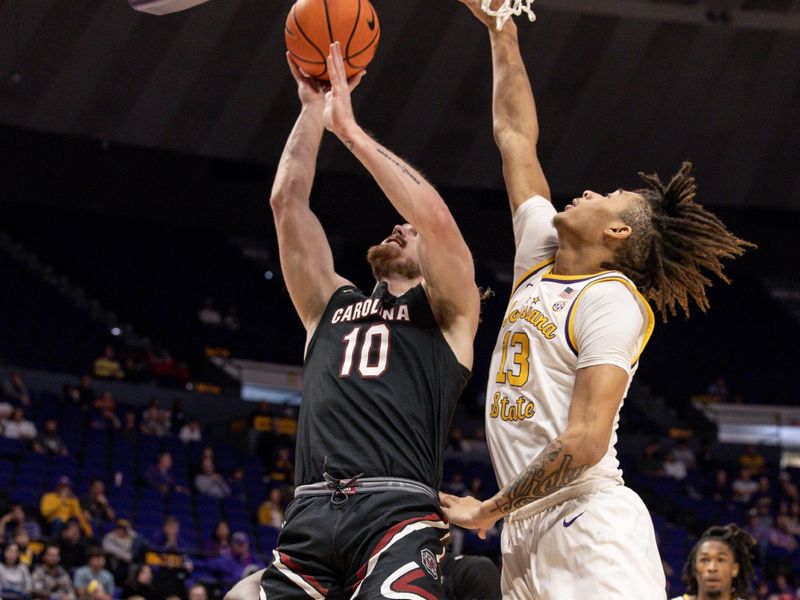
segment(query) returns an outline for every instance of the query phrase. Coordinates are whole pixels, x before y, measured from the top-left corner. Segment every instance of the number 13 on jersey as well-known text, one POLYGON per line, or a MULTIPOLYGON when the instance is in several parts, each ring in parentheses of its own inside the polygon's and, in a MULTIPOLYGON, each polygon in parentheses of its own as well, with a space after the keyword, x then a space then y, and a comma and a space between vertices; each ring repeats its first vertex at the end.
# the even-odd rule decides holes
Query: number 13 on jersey
POLYGON ((503 384, 507 383, 516 387, 520 387, 526 384, 529 378, 530 366, 529 360, 530 350, 530 342, 527 333, 507 331, 503 337, 502 352, 499 369, 495 379, 496 383, 503 384))

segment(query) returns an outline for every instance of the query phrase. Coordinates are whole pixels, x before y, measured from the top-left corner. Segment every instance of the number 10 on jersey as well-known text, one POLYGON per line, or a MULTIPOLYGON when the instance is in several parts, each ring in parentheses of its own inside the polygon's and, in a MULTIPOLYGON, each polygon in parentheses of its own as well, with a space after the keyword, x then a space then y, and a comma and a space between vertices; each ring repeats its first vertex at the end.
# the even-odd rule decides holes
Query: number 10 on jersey
POLYGON ((384 374, 388 367, 388 358, 390 342, 390 329, 384 324, 376 324, 367 329, 361 337, 362 326, 356 327, 341 340, 345 344, 344 354, 340 370, 340 377, 349 377, 357 360, 357 371, 362 378, 376 378, 384 374))

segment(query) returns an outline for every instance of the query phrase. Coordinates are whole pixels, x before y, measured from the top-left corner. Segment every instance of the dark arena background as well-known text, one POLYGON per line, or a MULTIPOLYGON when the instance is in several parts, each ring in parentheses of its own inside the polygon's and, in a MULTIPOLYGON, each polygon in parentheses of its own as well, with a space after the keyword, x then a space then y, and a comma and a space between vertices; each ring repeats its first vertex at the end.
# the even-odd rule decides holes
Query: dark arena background
MULTIPOLYGON (((16 542, 32 571, 51 540, 60 546, 62 564, 72 575, 87 563, 90 545, 102 547, 120 598, 220 598, 243 574, 270 561, 286 504, 290 500, 304 335, 283 283, 268 198, 277 162, 300 105, 284 59, 283 25, 290 1, 214 0, 184 12, 158 17, 133 12, 123 0, 0 0, 0 533, 4 547, 16 542), (48 519, 50 493, 67 484, 77 498, 62 529, 48 519), (214 473, 198 486, 204 460, 214 473), (212 537, 222 521, 231 539, 212 537)), ((622 411, 618 448, 625 479, 651 510, 672 596, 682 593, 681 567, 698 534, 712 524, 738 523, 758 539, 753 599, 800 599, 800 415, 797 370, 800 312, 800 4, 795 0, 538 0, 536 23, 519 20, 522 50, 536 95, 541 129, 539 151, 559 209, 586 188, 602 191, 638 186, 637 170, 673 173, 685 158, 694 161, 701 202, 715 211, 735 233, 760 247, 729 266, 734 284, 710 289, 711 311, 658 323, 622 411)), ((473 377, 461 401, 448 444, 443 489, 486 499, 497 490, 483 435, 483 397, 489 360, 512 280, 513 241, 499 158, 491 133, 491 68, 488 36, 456 0, 375 0, 383 34, 376 58, 353 99, 357 120, 380 140, 422 169, 445 197, 476 259, 478 283, 496 291, 483 308, 473 377)), ((360 165, 329 133, 322 145, 312 203, 329 236, 338 269, 364 288, 372 288, 365 248, 385 238, 399 218, 360 165)), ((483 542, 470 532, 454 531, 453 551, 499 559, 499 531, 483 542)))

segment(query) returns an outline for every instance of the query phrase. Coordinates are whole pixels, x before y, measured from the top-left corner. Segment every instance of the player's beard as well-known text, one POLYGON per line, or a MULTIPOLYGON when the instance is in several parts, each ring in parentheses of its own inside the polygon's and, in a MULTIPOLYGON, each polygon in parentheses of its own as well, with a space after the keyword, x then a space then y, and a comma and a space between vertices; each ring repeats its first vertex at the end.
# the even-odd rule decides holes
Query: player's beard
POLYGON ((373 274, 378 281, 388 278, 395 277, 402 277, 408 279, 415 279, 421 277, 421 273, 418 264, 409 258, 401 258, 402 250, 395 244, 379 244, 369 248, 367 255, 367 260, 372 268, 373 274))

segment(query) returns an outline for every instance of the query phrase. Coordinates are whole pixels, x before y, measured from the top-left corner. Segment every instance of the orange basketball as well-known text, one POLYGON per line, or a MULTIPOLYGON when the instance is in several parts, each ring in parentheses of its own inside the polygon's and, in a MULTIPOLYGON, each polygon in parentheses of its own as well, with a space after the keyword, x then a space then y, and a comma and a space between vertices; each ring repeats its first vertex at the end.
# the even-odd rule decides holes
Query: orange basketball
POLYGON ((287 18, 285 33, 286 45, 292 57, 302 70, 310 76, 324 80, 329 80, 326 62, 331 42, 340 41, 347 77, 349 78, 365 68, 374 56, 380 36, 380 28, 376 13, 369 0, 297 0, 291 9, 287 18))

